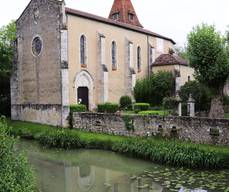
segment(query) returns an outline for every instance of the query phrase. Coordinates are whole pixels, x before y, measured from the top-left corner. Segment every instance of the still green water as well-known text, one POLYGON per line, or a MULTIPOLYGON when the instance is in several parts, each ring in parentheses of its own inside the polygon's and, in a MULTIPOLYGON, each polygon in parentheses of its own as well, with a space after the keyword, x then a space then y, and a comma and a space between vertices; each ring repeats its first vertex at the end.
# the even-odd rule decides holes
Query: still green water
POLYGON ((28 156, 29 161, 34 169, 37 180, 37 187, 39 192, 163 192, 172 191, 187 192, 191 191, 200 192, 229 192, 229 170, 214 171, 194 170, 164 166, 145 161, 125 157, 112 152, 97 150, 70 150, 44 149, 34 142, 20 141, 17 147, 20 150, 25 151, 28 156))

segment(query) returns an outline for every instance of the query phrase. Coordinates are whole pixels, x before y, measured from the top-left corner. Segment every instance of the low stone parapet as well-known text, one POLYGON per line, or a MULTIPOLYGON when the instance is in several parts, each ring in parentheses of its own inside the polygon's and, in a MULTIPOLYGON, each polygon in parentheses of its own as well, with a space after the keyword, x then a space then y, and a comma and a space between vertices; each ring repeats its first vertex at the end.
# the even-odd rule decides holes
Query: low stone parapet
POLYGON ((199 143, 229 145, 229 120, 225 119, 211 119, 207 118, 187 117, 182 117, 170 116, 166 117, 146 115, 147 116, 139 115, 124 115, 114 114, 92 113, 73 113, 73 127, 81 130, 91 132, 112 134, 116 135, 131 136, 153 136, 160 135, 164 137, 175 137, 183 140, 199 143))

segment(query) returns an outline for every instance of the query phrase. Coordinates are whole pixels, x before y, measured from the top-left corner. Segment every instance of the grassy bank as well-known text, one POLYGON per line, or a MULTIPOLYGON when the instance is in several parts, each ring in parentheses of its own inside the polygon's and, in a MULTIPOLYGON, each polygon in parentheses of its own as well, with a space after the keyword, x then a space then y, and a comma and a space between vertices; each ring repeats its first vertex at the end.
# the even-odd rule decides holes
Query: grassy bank
POLYGON ((9 123, 12 127, 11 134, 29 139, 35 139, 42 145, 48 147, 54 147, 68 149, 84 148, 95 149, 101 149, 110 150, 128 155, 130 156, 165 164, 195 168, 229 168, 229 149, 228 147, 193 144, 191 143, 174 140, 168 140, 157 138, 130 138, 101 134, 90 133, 67 129, 63 129, 50 126, 23 122, 14 122, 10 121, 9 123))

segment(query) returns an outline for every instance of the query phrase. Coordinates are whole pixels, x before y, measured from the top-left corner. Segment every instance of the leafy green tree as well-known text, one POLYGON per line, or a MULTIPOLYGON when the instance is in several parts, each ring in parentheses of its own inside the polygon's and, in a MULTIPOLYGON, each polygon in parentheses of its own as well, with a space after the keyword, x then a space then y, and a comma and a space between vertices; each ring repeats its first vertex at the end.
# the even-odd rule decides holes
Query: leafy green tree
POLYGON ((229 58, 229 24, 228 26, 228 30, 226 31, 225 40, 226 48, 228 56, 229 58))
POLYGON ((222 102, 223 91, 223 87, 228 76, 229 72, 229 67, 228 56, 226 53, 225 44, 222 37, 216 30, 214 26, 211 26, 204 24, 196 26, 189 34, 188 37, 188 46, 187 48, 190 64, 196 71, 196 77, 199 82, 206 85, 214 91, 214 96, 211 102, 211 108, 209 116, 212 118, 224 118, 224 112, 222 102))
POLYGON ((12 44, 16 37, 16 27, 15 22, 12 21, 11 23, 6 26, 3 26, 0 30, 0 88, 1 86, 0 93, 0 106, 1 106, 0 110, 0 114, 3 114, 8 116, 10 113, 10 75, 13 59, 13 49, 12 44))
POLYGON ((136 102, 140 102, 149 103, 152 105, 158 105, 156 106, 162 105, 163 99, 165 97, 169 97, 173 95, 175 91, 175 80, 172 73, 164 71, 161 71, 155 74, 153 73, 150 78, 146 78, 141 80, 138 80, 134 89, 134 95, 136 102))
POLYGON ((188 82, 187 82, 181 87, 180 92, 180 96, 183 102, 187 102, 189 98, 189 96, 191 93, 193 98, 194 98, 196 106, 195 107, 197 111, 209 111, 210 109, 210 105, 212 97, 212 93, 211 93, 210 89, 205 86, 201 84, 197 81, 190 81, 188 82))

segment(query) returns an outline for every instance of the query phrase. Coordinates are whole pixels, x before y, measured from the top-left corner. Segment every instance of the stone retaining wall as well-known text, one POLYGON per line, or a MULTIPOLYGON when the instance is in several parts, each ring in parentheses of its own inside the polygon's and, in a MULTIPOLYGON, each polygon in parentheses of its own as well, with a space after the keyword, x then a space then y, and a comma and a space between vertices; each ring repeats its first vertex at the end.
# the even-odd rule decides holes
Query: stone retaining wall
POLYGON ((82 130, 92 132, 112 134, 116 135, 133 136, 144 136, 161 135, 165 137, 176 137, 182 140, 189 140, 196 143, 221 144, 224 145, 229 145, 229 120, 223 119, 194 118, 186 117, 161 117, 157 116, 125 115, 112 114, 92 113, 73 113, 73 127, 82 130))

